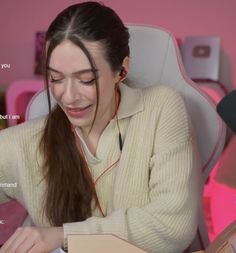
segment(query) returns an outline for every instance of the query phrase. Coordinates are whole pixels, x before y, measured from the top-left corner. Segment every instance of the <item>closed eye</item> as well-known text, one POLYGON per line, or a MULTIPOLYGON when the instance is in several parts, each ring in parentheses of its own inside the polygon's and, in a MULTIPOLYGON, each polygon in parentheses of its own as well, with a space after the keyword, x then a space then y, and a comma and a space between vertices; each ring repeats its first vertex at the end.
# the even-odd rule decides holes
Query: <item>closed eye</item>
POLYGON ((50 75, 50 80, 48 80, 52 83, 61 83, 62 82, 64 78, 54 78, 51 76, 50 75))
POLYGON ((95 78, 92 79, 87 81, 80 80, 81 83, 85 85, 93 85, 93 84, 95 80, 95 78))

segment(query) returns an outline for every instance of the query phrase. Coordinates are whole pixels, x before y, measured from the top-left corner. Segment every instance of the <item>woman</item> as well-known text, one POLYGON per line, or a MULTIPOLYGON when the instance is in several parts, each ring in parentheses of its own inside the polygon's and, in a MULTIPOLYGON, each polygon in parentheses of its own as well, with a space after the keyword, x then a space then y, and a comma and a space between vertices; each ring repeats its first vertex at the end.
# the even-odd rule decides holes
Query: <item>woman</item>
POLYGON ((82 234, 111 233, 127 240, 149 252, 181 252, 189 245, 196 231, 200 188, 198 161, 189 121, 183 101, 173 89, 159 86, 142 89, 133 89, 121 83, 129 69, 129 35, 127 29, 114 11, 96 2, 87 2, 71 6, 61 12, 51 24, 46 35, 45 58, 45 78, 47 87, 57 101, 57 106, 47 117, 34 120, 1 132, 0 137, 4 149, 1 153, 1 182, 10 181, 17 181, 18 189, 2 189, 0 197, 2 202, 10 198, 15 198, 25 206, 36 227, 19 228, 4 245, 0 252, 49 252, 58 247, 67 248, 67 234, 82 234))

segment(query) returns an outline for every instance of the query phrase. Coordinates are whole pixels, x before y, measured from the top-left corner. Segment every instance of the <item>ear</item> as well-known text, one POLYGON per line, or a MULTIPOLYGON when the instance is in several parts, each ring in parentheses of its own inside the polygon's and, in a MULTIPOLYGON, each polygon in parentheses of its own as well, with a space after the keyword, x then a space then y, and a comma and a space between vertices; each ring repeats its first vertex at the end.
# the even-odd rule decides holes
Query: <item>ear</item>
POLYGON ((116 73, 116 82, 118 83, 124 80, 126 77, 128 73, 129 67, 129 57, 125 57, 122 63, 122 65, 121 70, 116 73))
POLYGON ((126 72, 127 74, 129 70, 129 66, 130 60, 128 56, 126 56, 123 61, 122 66, 125 70, 126 72))

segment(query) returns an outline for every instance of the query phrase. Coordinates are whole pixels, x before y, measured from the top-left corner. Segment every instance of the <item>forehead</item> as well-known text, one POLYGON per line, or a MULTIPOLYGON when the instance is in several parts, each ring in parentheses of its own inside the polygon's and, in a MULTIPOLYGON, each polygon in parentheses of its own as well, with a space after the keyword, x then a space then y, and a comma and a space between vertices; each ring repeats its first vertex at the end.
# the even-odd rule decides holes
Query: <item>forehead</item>
MULTIPOLYGON (((69 40, 65 40, 57 46, 55 48, 52 52, 50 57, 49 66, 65 74, 70 74, 75 72, 79 70, 88 69, 92 68, 91 67, 91 66, 88 59, 86 55, 81 48, 70 41, 69 40)), ((86 47, 90 54, 97 68, 102 67, 101 65, 107 64, 106 63, 103 50, 101 43, 97 42, 91 42, 83 41, 84 46, 86 47)))

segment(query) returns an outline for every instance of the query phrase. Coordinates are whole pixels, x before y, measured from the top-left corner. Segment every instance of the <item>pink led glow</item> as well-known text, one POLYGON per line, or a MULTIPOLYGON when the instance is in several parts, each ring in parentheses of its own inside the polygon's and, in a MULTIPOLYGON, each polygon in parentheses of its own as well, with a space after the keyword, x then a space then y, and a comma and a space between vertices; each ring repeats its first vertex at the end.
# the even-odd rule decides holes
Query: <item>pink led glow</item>
POLYGON ((214 88, 209 85, 201 85, 201 89, 211 97, 216 103, 217 104, 222 98, 225 95, 221 88, 216 85, 215 84, 214 88))
MULTIPOLYGON (((208 228, 208 232, 210 241, 213 241, 216 237, 219 234, 231 223, 236 219, 236 188, 234 188, 229 183, 229 178, 232 178, 234 168, 231 164, 236 164, 235 158, 236 142, 236 137, 234 137, 224 151, 223 154, 214 168, 211 173, 207 184, 204 189, 204 193, 203 206, 205 214, 206 223, 208 228), (220 170, 220 176, 217 176, 217 172, 219 174, 220 170), (227 176, 228 178, 228 185, 227 182, 227 176)), ((222 98, 225 94, 225 90, 220 85, 216 83, 205 83, 200 85, 201 89, 211 97, 217 104, 222 98)), ((236 181, 234 186, 236 187, 236 181)))
POLYGON ((206 223, 208 228, 209 236, 210 241, 213 241, 216 237, 219 234, 231 223, 236 219, 236 190, 222 183, 217 182, 215 178, 217 171, 221 165, 221 158, 213 170, 210 176, 208 183, 204 189, 204 210, 206 219, 206 223))
POLYGON ((212 180, 211 191, 211 213, 214 230, 213 229, 212 239, 221 232, 222 232, 224 228, 234 221, 236 218, 236 190, 233 189, 226 186, 227 185, 217 183, 215 180, 212 180))

